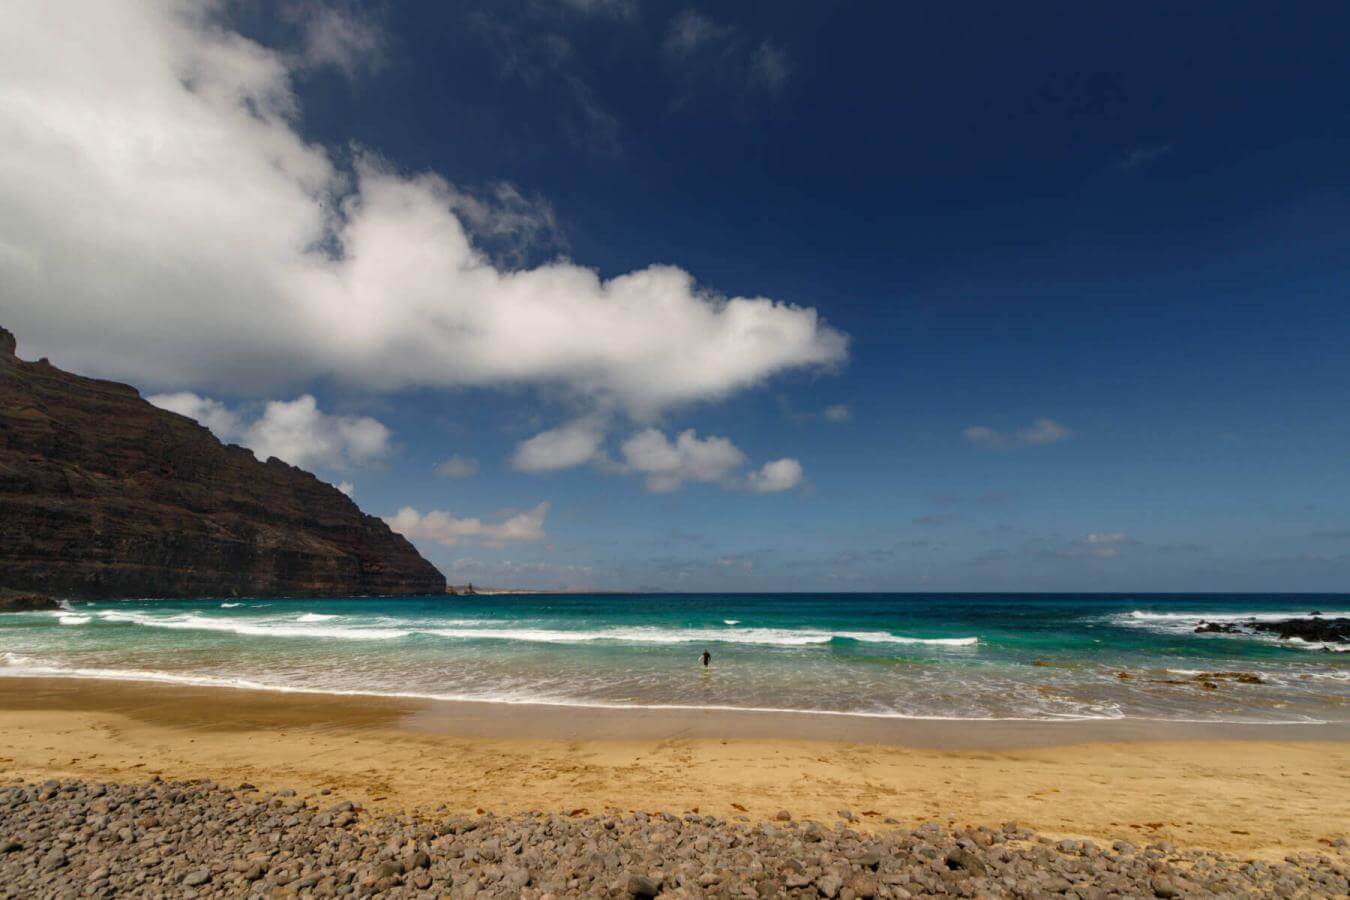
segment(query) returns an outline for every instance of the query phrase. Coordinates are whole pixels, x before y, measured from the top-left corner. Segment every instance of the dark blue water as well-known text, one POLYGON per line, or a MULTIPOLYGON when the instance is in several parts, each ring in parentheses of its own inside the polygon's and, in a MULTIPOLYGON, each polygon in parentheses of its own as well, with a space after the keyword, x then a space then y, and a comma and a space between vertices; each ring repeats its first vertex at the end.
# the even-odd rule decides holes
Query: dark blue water
POLYGON ((1349 595, 1157 595, 678 594, 672 595, 527 595, 339 600, 144 601, 78 605, 67 612, 0 615, 0 675, 72 675, 302 690, 576 705, 737 708, 814 711, 891 717, 1031 719, 1126 718, 1248 722, 1350 721, 1350 656, 1333 647, 1254 636, 1195 634, 1197 621, 1350 614, 1349 595), (697 660, 706 648, 714 662, 706 671, 697 660), (1256 675, 1251 684, 1224 672, 1256 675))

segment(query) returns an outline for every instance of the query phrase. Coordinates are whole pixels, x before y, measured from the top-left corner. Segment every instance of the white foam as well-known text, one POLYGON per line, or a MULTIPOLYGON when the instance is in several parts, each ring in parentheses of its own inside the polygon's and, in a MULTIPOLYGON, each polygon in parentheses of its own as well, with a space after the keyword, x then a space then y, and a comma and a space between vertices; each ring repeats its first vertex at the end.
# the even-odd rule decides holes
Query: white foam
POLYGON ((731 619, 724 619, 723 623, 728 626, 734 626, 740 623, 741 620, 731 619))
POLYGON ((225 603, 221 603, 219 607, 227 609, 232 608, 236 608, 242 605, 241 603, 231 603, 227 602, 225 603))
POLYGON ((57 617, 59 622, 64 625, 82 625, 87 624, 92 620, 90 616, 86 615, 72 614, 59 614, 57 617))
MULTIPOLYGON (((174 630, 213 631, 247 636, 321 638, 356 640, 393 640, 419 634, 458 640, 496 640, 541 643, 586 643, 599 641, 642 644, 733 643, 784 647, 822 645, 841 639, 867 643, 943 647, 977 646, 978 637, 942 638, 918 638, 882 632, 835 632, 827 630, 750 628, 729 631, 721 629, 673 629, 650 626, 614 627, 588 631, 531 627, 495 627, 482 620, 403 622, 385 617, 366 624, 350 620, 341 625, 323 624, 342 616, 308 613, 295 618, 272 617, 228 618, 186 613, 167 615, 109 610, 96 613, 100 621, 174 630)), ((82 621, 69 624, 88 624, 88 616, 82 621)))
MULTIPOLYGON (((1160 612, 1136 610, 1112 617, 1118 621, 1157 622, 1174 622, 1195 624, 1202 621, 1221 623, 1239 623, 1245 621, 1283 621, 1291 619, 1310 618, 1309 612, 1301 610, 1289 610, 1281 612, 1259 611, 1175 612, 1160 612)), ((1350 616, 1350 610, 1319 610, 1318 617, 1327 619, 1350 616)))
POLYGON ((550 643, 582 643, 600 641, 646 644, 727 643, 779 646, 803 646, 827 644, 836 639, 850 639, 864 642, 946 646, 970 646, 978 643, 978 638, 917 638, 893 635, 885 632, 835 632, 815 630, 750 628, 729 632, 718 629, 672 629, 638 626, 583 631, 530 628, 427 628, 424 633, 455 639, 487 639, 550 643))
POLYGON ((193 614, 165 616, 114 611, 98 612, 98 618, 107 622, 131 624, 154 628, 224 632, 245 636, 314 637, 359 640, 387 640, 405 637, 413 632, 407 629, 386 628, 334 627, 317 626, 292 619, 258 619, 214 618, 193 614))
MULTIPOLYGON (((1128 613, 1116 614, 1109 617, 1111 622, 1119 626, 1141 628, 1155 632, 1175 635, 1196 634, 1195 630, 1201 621, 1228 625, 1239 625, 1252 622, 1276 622, 1310 617, 1308 611, 1292 610, 1283 612, 1267 611, 1161 612, 1134 610, 1128 613)), ((1258 640, 1293 649, 1338 652, 1350 651, 1350 645, 1306 640, 1295 638, 1283 639, 1272 633, 1239 631, 1230 633, 1223 632, 1199 633, 1204 638, 1241 638, 1258 640)), ((1318 617, 1328 619, 1350 616, 1349 610, 1318 610, 1318 617)))

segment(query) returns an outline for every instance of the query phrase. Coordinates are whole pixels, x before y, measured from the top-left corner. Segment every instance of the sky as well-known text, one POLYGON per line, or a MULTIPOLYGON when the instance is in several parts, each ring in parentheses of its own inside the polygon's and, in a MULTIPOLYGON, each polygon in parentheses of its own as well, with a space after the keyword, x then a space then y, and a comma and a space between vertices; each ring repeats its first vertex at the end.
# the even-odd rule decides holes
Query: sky
POLYGON ((500 0, 452 3, 17 1, 0 33, 0 323, 17 333, 20 356, 134 384, 154 403, 197 419, 223 439, 312 470, 409 538, 455 584, 588 590, 867 591, 1341 591, 1350 589, 1350 76, 1344 4, 659 3, 654 0, 500 0))

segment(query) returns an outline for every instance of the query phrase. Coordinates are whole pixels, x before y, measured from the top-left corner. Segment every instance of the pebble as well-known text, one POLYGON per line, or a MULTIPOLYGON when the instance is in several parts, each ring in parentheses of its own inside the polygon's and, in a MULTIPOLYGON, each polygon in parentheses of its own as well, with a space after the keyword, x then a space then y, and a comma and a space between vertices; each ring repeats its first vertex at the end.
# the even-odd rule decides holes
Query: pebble
POLYGON ((1158 842, 1141 851, 1122 839, 1106 850, 1089 842, 1052 839, 1019 826, 946 828, 931 820, 910 831, 901 824, 872 833, 853 830, 847 818, 828 828, 781 813, 771 822, 743 823, 690 813, 462 815, 377 816, 336 797, 317 809, 289 790, 264 795, 250 785, 233 790, 197 780, 110 786, 51 779, 43 784, 0 784, 0 900, 36 897, 454 897, 565 900, 572 898, 837 898, 843 900, 941 895, 1000 898, 1074 894, 1082 898, 1228 896, 1322 897, 1350 895, 1350 854, 1337 835, 1324 841, 1324 851, 1292 853, 1284 862, 1266 863, 1158 842))

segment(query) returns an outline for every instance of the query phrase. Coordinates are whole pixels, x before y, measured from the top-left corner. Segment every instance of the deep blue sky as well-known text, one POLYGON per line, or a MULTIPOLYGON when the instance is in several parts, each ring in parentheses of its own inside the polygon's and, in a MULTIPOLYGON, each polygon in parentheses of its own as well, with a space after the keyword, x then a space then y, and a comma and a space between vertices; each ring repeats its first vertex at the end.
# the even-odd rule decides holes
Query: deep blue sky
MULTIPOLYGON (((560 254, 611 277, 658 262, 679 265, 715 291, 809 305, 850 338, 848 361, 834 370, 798 369, 726 398, 664 410, 657 426, 731 438, 754 463, 786 455, 802 462, 806 481, 795 490, 762 494, 697 483, 663 495, 644 492, 642 480, 588 466, 552 473, 521 473, 508 464, 516 444, 575 412, 546 387, 430 389, 372 395, 322 379, 308 386, 327 409, 374 416, 391 429, 397 449, 379 464, 319 474, 352 482, 363 509, 386 516, 405 506, 483 518, 549 501, 545 539, 505 544, 417 542, 454 582, 603 588, 957 590, 1350 590, 1350 52, 1350 7, 1333 3, 717 3, 531 1, 385 4, 367 17, 381 46, 353 70, 313 69, 296 74, 300 133, 339 156, 371 151, 403 174, 431 172, 473 191, 504 181, 554 213, 558 227, 515 254, 484 244, 507 266, 531 266, 560 254), (432 467, 454 454, 479 461, 473 477, 438 478, 432 467), (1054 423, 1054 439, 1018 440, 1041 419, 1054 423), (680 24, 699 24, 695 45, 675 49, 680 24), (826 420, 832 405, 847 406, 847 421, 826 420)), ((229 23, 269 48, 298 42, 297 18, 245 5, 229 23)))

